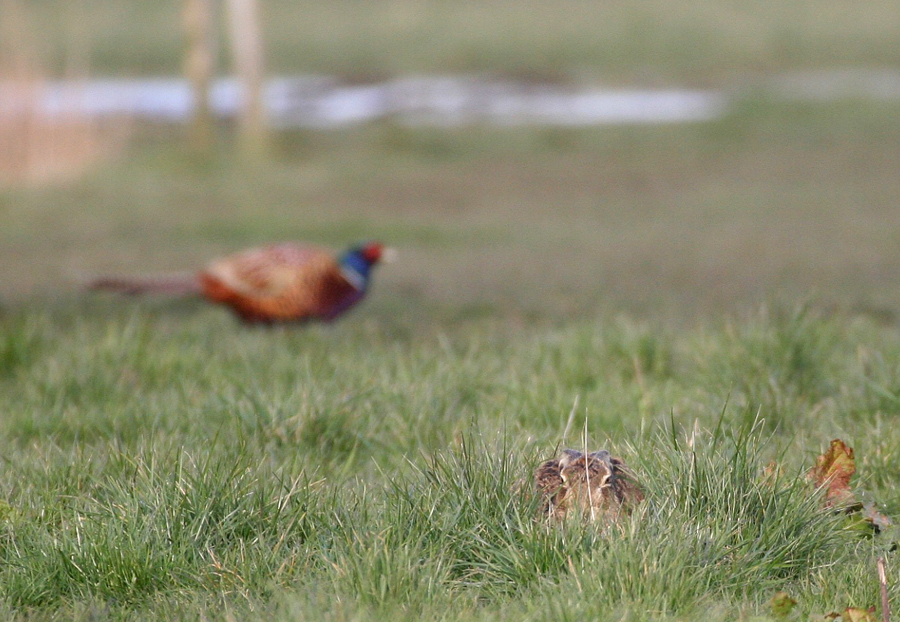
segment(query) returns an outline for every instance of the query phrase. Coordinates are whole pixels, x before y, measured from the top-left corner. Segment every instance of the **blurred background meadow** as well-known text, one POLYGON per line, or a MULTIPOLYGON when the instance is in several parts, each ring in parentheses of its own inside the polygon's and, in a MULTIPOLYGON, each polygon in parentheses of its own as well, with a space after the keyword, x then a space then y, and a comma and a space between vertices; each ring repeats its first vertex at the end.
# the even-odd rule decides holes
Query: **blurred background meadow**
MULTIPOLYGON (((10 619, 412 619, 767 619, 770 596, 784 589, 799 601, 796 618, 877 604, 873 558, 884 553, 877 538, 859 540, 828 517, 803 518, 805 496, 793 488, 762 488, 755 477, 772 458, 799 474, 835 436, 856 447, 859 492, 889 515, 899 510, 900 338, 900 4, 896 2, 627 0, 617 1, 259 0, 260 63, 245 78, 297 80, 280 101, 290 111, 247 118, 226 83, 218 108, 129 99, 140 114, 91 90, 98 84, 181 79, 182 94, 207 79, 232 79, 251 53, 237 49, 253 23, 233 18, 241 4, 194 0, 0 0, 0 597, 10 619), (368 238, 398 249, 398 261, 378 268, 367 300, 337 324, 247 329, 220 307, 180 298, 122 298, 83 291, 91 276, 191 270, 224 253, 279 240, 307 241, 337 249, 368 238), (585 428, 591 448, 608 446, 634 466, 651 494, 647 506, 616 534, 575 525, 560 532, 537 529, 516 502, 513 485, 562 444, 582 443, 585 428), (334 95, 435 78, 462 81, 430 92, 456 101, 446 116, 384 112, 365 119, 338 116, 334 95), (642 93, 699 94, 696 115, 638 119, 642 93), (637 96, 609 119, 565 108, 582 93, 637 96), (517 99, 550 92, 563 102, 551 119, 523 116, 517 99), (490 107, 498 92, 512 113, 490 107)), ((892 599, 899 597, 897 568, 888 557, 892 599)))

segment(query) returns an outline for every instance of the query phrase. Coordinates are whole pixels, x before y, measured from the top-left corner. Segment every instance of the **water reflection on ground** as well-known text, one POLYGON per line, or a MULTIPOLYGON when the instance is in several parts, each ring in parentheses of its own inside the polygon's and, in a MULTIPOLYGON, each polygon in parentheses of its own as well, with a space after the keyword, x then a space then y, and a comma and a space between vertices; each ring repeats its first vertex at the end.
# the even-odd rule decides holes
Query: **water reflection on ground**
MULTIPOLYGON (((270 122, 279 127, 339 127, 380 119, 415 125, 524 124, 582 126, 608 124, 690 122, 714 119, 723 114, 729 103, 751 91, 778 98, 817 101, 848 97, 900 100, 900 72, 888 70, 845 70, 780 76, 744 89, 706 90, 668 89, 664 90, 612 89, 588 86, 491 79, 472 76, 411 77, 373 83, 351 84, 332 77, 312 76, 274 78, 266 84, 265 99, 270 122)), ((175 78, 99 79, 82 82, 50 82, 41 84, 36 101, 48 115, 75 110, 95 116, 122 115, 174 122, 186 120, 193 109, 192 93, 186 80, 175 78)), ((236 80, 225 78, 214 81, 209 98, 214 113, 222 117, 233 116, 240 105, 240 90, 236 80)), ((0 84, 0 103, 11 100, 10 85, 0 84)))

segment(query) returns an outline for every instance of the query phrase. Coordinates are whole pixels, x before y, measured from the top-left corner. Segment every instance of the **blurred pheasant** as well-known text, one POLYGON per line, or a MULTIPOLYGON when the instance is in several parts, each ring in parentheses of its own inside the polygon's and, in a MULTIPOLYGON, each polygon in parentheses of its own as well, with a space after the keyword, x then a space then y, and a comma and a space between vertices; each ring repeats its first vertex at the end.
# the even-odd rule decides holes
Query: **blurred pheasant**
POLYGON ((586 454, 573 449, 565 449, 560 457, 541 464, 535 472, 535 485, 544 502, 543 508, 547 516, 562 519, 574 510, 594 520, 604 517, 615 517, 621 509, 625 509, 643 499, 643 492, 633 481, 631 472, 620 459, 611 456, 608 451, 603 450, 586 454))
POLYGON ((285 243, 246 250, 215 260, 195 274, 141 278, 100 278, 89 284, 92 289, 112 290, 130 294, 156 293, 197 294, 211 301, 227 305, 244 321, 250 323, 269 323, 310 320, 332 321, 350 309, 364 297, 368 289, 372 268, 388 256, 391 251, 376 241, 351 247, 337 259, 329 250, 314 246, 285 243))

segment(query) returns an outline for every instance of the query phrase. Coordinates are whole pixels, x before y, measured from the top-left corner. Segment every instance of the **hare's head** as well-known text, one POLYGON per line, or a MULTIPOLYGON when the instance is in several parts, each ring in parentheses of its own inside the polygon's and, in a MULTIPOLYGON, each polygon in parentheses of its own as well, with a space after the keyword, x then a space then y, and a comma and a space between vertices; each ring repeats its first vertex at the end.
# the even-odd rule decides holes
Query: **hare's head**
POLYGON ((621 460, 610 455, 609 451, 601 450, 586 454, 575 449, 565 449, 560 457, 541 464, 535 473, 535 485, 544 500, 544 512, 549 516, 564 518, 573 510, 593 519, 618 516, 620 510, 640 501, 644 497, 641 489, 633 482, 631 473, 621 460))
POLYGON ((608 502, 610 498, 614 498, 613 487, 615 480, 615 471, 611 456, 608 451, 603 450, 586 454, 576 450, 566 449, 559 461, 561 479, 571 495, 576 498, 585 507, 598 507, 608 502))

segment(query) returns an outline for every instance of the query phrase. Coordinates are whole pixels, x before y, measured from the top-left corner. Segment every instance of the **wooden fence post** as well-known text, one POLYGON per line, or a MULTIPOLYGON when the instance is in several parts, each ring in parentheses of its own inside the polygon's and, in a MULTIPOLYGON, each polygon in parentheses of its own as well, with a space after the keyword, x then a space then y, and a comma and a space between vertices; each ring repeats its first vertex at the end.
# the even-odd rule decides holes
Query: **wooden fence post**
POLYGON ((185 72, 191 87, 194 104, 188 134, 188 140, 192 149, 197 152, 207 152, 213 147, 214 129, 214 121, 209 97, 211 84, 215 70, 216 46, 215 30, 213 26, 214 0, 186 0, 182 17, 187 46, 184 67, 185 72))
POLYGON ((235 68, 241 91, 241 104, 238 116, 238 129, 241 148, 245 155, 256 160, 265 156, 267 136, 263 91, 264 86, 263 65, 263 48, 257 0, 227 0, 228 18, 235 68))

